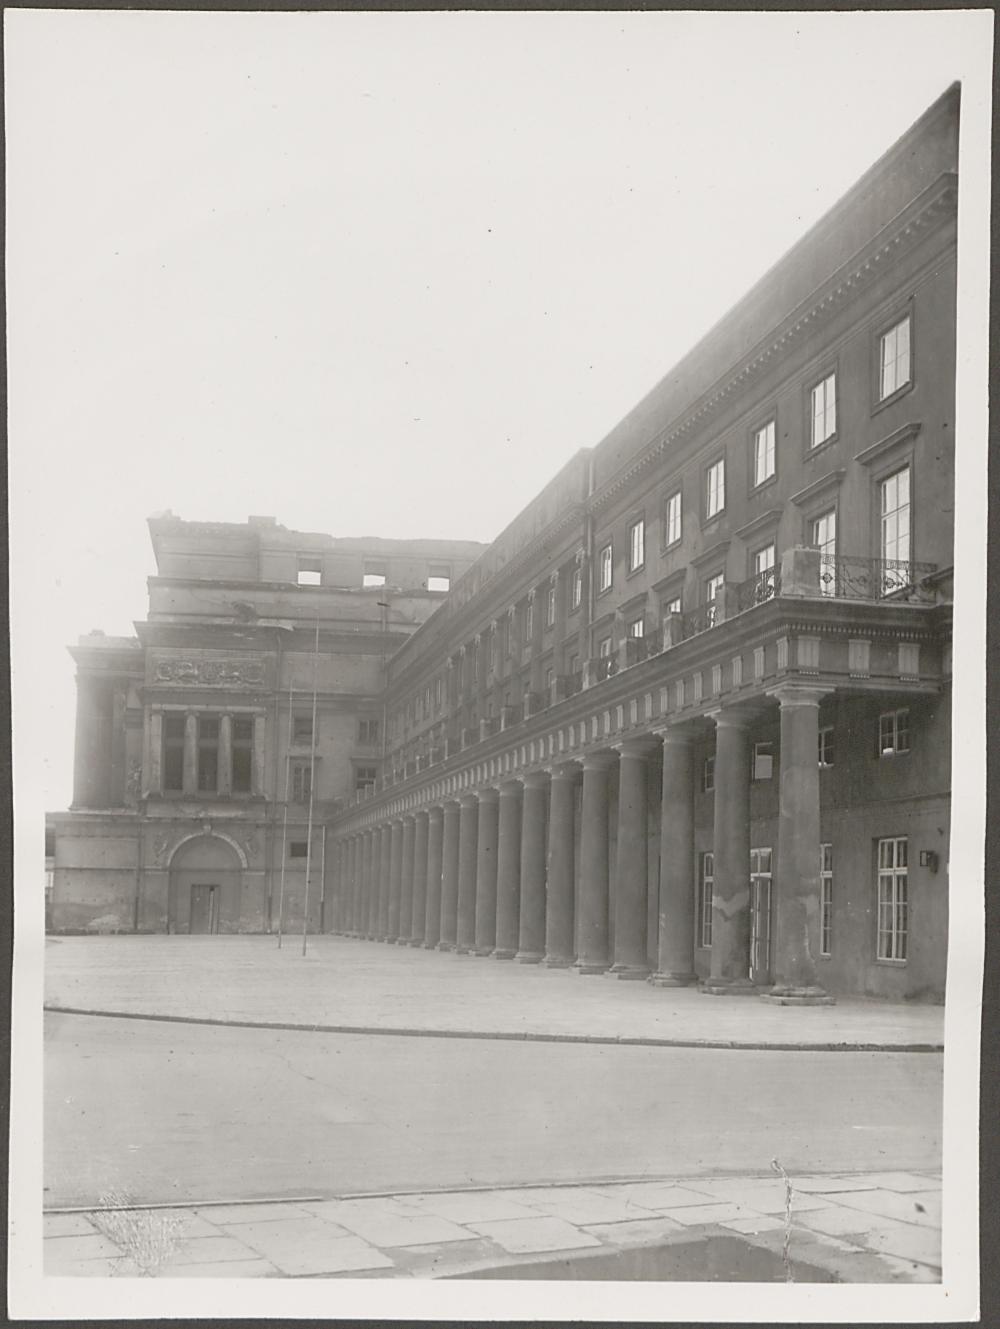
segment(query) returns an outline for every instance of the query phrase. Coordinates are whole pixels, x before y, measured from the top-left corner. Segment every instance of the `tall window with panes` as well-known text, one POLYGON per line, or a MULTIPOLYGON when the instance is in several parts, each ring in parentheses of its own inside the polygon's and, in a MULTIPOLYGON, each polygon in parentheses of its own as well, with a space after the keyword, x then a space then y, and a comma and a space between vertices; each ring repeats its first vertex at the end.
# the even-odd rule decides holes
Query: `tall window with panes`
POLYGON ((582 569, 578 566, 574 566, 571 577, 570 588, 570 605, 571 611, 575 610, 579 608, 582 600, 582 569))
POLYGON ((822 843, 820 849, 821 914, 820 919, 820 954, 828 958, 832 953, 833 895, 833 848, 831 843, 822 843))
POLYGON ((835 434, 837 426, 836 403, 836 373, 831 373, 813 387, 810 394, 810 446, 816 448, 835 434))
POLYGON ((756 488, 775 475, 775 442, 776 422, 772 420, 753 433, 753 483, 756 488))
POLYGON ((879 401, 884 400, 909 384, 911 377, 911 352, 910 319, 907 315, 879 338, 879 401))
POLYGON ((598 593, 604 593, 612 587, 613 568, 613 560, 612 545, 609 543, 601 548, 598 558, 598 593))
POLYGON ((820 551, 820 593, 827 596, 835 596, 837 592, 836 537, 836 509, 831 509, 813 518, 810 523, 810 544, 820 551))
POLYGON ((879 839, 877 847, 877 959, 885 961, 903 961, 907 959, 908 937, 908 844, 906 836, 879 839))
POLYGON ((629 571, 633 572, 644 566, 645 556, 644 550, 645 544, 645 523, 643 518, 639 518, 629 526, 629 571))
POLYGON ((679 541, 682 533, 682 503, 681 492, 677 491, 666 499, 664 509, 664 544, 669 547, 679 541))
POLYGON ((706 518, 710 519, 723 511, 726 502, 725 489, 725 459, 721 458, 706 469, 706 518))
POLYGON ((909 560, 911 556, 910 503, 910 468, 905 466, 879 482, 880 557, 884 562, 882 573, 882 593, 887 594, 909 583, 909 560))
POLYGON ((707 626, 713 626, 717 620, 718 608, 718 600, 721 595, 725 580, 724 573, 720 572, 707 579, 705 583, 705 593, 704 597, 707 608, 707 626))
POLYGON ((706 852, 701 854, 699 881, 698 916, 697 921, 698 945, 703 948, 710 948, 712 944, 712 912, 714 889, 714 853, 706 852))
POLYGON ((545 604, 545 627, 551 627, 555 623, 556 613, 556 598, 557 590, 555 580, 550 580, 547 590, 545 604))

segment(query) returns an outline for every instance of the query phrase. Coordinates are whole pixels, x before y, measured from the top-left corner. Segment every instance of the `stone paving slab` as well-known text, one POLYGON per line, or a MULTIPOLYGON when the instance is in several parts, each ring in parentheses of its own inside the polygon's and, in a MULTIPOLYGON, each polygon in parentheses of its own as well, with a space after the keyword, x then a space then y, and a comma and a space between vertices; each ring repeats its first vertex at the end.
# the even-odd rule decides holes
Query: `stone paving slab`
POLYGON ((694 988, 655 988, 645 983, 609 983, 566 970, 510 964, 326 935, 311 938, 306 958, 295 948, 277 949, 275 937, 215 936, 59 937, 46 940, 45 1003, 54 1008, 309 1029, 483 1037, 528 1038, 699 1046, 798 1048, 940 1048, 943 1044, 943 1006, 853 1000, 822 1007, 788 1007, 761 1002, 708 1000, 694 988), (227 981, 224 1002, 219 1001, 218 966, 224 963, 227 981))
MULTIPOLYGON (((148 1273, 168 1277, 457 1277, 529 1256, 544 1260, 547 1252, 622 1250, 727 1232, 741 1235, 775 1253, 785 1241, 784 1182, 768 1176, 684 1178, 684 1186, 669 1178, 630 1182, 337 1198, 321 1201, 251 1203, 134 1212, 133 1227, 148 1213, 165 1214, 180 1232, 179 1244, 166 1250, 159 1268, 140 1270, 97 1224, 112 1232, 129 1232, 130 1226, 118 1212, 46 1214, 45 1267, 48 1276, 121 1277, 148 1273)), ((840 1281, 921 1282, 940 1280, 940 1187, 928 1173, 873 1174, 898 1188, 870 1185, 872 1177, 793 1177, 791 1247, 796 1261, 832 1272, 840 1281), (839 1190, 823 1189, 823 1182, 835 1183, 839 1190)))

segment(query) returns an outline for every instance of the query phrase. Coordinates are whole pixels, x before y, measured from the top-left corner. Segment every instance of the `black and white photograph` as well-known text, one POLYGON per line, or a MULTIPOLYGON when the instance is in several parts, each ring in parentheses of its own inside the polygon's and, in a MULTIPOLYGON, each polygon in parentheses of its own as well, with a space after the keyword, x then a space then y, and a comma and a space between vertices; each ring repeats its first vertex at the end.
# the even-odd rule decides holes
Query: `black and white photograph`
POLYGON ((978 1105, 984 926, 986 551, 993 11, 193 11, 7 9, 4 34, 11 659, 15 846, 8 1313, 25 1321, 76 1318, 947 1322, 979 1314, 978 1105))

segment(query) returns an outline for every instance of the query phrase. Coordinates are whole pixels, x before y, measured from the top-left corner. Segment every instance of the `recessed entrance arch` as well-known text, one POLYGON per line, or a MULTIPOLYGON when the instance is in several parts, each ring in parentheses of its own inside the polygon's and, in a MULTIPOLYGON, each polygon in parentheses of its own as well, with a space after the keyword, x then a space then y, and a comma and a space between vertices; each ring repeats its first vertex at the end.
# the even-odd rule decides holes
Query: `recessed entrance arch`
POLYGON ((170 863, 168 929, 172 934, 234 932, 238 930, 241 908, 242 864, 240 856, 229 842, 213 834, 199 834, 183 842, 174 853, 170 863))

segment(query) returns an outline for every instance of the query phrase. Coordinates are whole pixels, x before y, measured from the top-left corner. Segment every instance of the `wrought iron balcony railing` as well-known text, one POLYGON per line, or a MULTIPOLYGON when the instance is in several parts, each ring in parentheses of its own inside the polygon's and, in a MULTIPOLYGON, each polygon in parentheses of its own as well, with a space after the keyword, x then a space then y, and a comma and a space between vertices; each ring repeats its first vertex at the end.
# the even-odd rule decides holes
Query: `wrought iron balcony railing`
POLYGON ((892 560, 840 555, 821 554, 819 580, 821 594, 839 598, 877 600, 893 597, 904 598, 926 598, 928 594, 920 586, 921 581, 936 570, 936 565, 905 560, 892 560))
POLYGON ((775 566, 762 571, 736 587, 736 605, 738 613, 768 601, 781 594, 781 577, 780 568, 775 566))
POLYGON ((713 627, 718 619, 718 606, 712 601, 682 615, 683 639, 685 640, 713 627))

